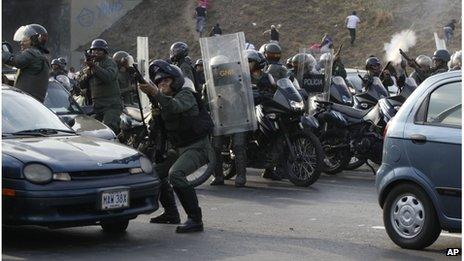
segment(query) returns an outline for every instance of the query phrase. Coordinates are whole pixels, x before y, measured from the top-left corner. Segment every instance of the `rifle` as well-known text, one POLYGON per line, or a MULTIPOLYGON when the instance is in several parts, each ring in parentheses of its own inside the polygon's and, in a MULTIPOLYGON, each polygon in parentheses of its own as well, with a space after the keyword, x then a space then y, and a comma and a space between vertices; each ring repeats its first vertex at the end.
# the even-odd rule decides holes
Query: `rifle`
POLYGON ((339 47, 336 53, 335 53, 334 57, 337 57, 340 53, 343 46, 343 42, 339 47))
POLYGON ((402 57, 406 59, 407 60, 411 67, 415 67, 421 69, 421 67, 415 60, 411 58, 404 52, 400 49, 399 50, 399 51, 402 57), (411 66, 411 64, 414 64, 414 66, 411 66))
MULTIPOLYGON (((131 68, 133 69, 132 71, 133 73, 131 74, 134 79, 139 83, 142 84, 146 84, 147 82, 143 77, 139 70, 138 71, 138 67, 136 63, 135 62, 131 68)), ((145 128, 147 128, 147 125, 146 125, 143 113, 143 107, 142 109, 141 99, 138 91, 137 89, 136 94, 138 102, 138 105, 141 115, 142 122, 145 128)))
POLYGON ((85 50, 84 53, 85 58, 85 62, 92 62, 93 64, 95 57, 95 56, 90 53, 90 50, 85 50))
POLYGON ((385 70, 391 65, 392 61, 389 61, 385 66, 380 73, 380 76, 382 76, 385 70))

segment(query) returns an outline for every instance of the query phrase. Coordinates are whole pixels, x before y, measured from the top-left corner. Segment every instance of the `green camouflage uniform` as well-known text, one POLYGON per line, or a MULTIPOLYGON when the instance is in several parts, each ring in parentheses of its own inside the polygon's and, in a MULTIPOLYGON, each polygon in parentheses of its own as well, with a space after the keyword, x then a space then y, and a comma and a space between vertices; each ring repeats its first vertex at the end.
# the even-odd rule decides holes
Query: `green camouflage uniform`
POLYGON ((14 66, 18 69, 14 86, 19 89, 29 94, 41 102, 43 102, 47 91, 50 66, 47 58, 42 54, 40 50, 35 47, 31 47, 16 55, 14 55, 5 62, 8 65, 14 66))
POLYGON ((79 82, 80 88, 85 89, 90 88, 94 112, 97 120, 101 121, 113 130, 116 134, 119 133, 120 116, 122 112, 122 106, 118 81, 118 68, 116 64, 112 59, 106 57, 101 61, 95 62, 95 66, 91 69, 87 67, 83 69, 82 73, 79 74, 77 81, 79 82))

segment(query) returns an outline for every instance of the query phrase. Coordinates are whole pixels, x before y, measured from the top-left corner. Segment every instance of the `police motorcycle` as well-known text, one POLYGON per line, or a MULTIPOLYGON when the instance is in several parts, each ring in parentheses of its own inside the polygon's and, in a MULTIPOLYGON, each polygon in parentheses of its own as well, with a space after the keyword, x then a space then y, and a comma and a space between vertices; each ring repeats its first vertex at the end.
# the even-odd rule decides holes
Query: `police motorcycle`
POLYGON ((402 105, 406 100, 414 91, 417 87, 417 84, 413 78, 409 77, 405 79, 405 83, 403 87, 399 89, 399 94, 385 98, 379 99, 378 103, 380 110, 381 116, 383 117, 383 121, 387 123, 394 117, 402 105))
MULTIPOLYGON (((308 94, 308 99, 307 114, 317 116, 316 109, 315 100, 328 102, 336 104, 341 104, 348 107, 353 106, 353 98, 345 82, 342 77, 332 77, 333 56, 333 52, 325 53, 316 53, 312 50, 300 49, 300 58, 297 65, 296 77, 302 87, 308 94), (320 56, 318 67, 322 70, 318 71, 314 67, 315 57, 320 56)), ((331 130, 327 130, 325 126, 321 126, 318 121, 316 125, 311 126, 311 130, 316 134, 320 141, 324 152, 323 169, 325 173, 331 174, 339 172, 347 165, 350 159, 350 153, 349 146, 338 146, 340 137, 331 130)))
MULTIPOLYGON (((363 110, 348 106, 331 102, 323 99, 313 99, 314 111, 314 117, 316 117, 321 125, 319 134, 322 140, 327 140, 328 148, 324 151, 329 151, 333 157, 334 164, 329 172, 336 173, 343 170, 349 162, 352 156, 363 161, 370 160, 377 164, 381 163, 383 140, 383 131, 386 125, 384 118, 380 110, 380 105, 377 104, 369 109, 363 110)), ((374 77, 373 81, 370 87, 373 91, 384 87, 378 77, 374 77)))
MULTIPOLYGON (((213 132, 215 136, 223 136, 244 131, 249 133, 246 147, 247 167, 264 168, 275 166, 280 166, 288 179, 297 186, 308 186, 316 182, 320 175, 323 153, 318 138, 303 126, 314 120, 310 117, 304 117, 304 102, 299 92, 288 78, 284 78, 277 81, 277 89, 273 95, 265 95, 256 91, 253 93, 248 62, 243 49, 244 43, 244 34, 240 33, 200 39, 205 72, 206 85, 211 115, 215 126, 213 132), (260 99, 260 104, 255 107, 254 98, 260 99)), ((235 155, 229 149, 230 153, 223 153, 224 162, 227 167, 234 164, 235 155)))

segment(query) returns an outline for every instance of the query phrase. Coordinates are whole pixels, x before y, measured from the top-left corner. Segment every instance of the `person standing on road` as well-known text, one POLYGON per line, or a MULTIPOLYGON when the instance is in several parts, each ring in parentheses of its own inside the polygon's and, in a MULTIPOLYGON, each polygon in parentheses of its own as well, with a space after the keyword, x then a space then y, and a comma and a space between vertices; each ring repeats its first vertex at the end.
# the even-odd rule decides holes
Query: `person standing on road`
POLYGON ((275 43, 279 44, 279 36, 280 34, 278 30, 277 30, 275 25, 271 25, 271 29, 264 31, 263 34, 264 35, 269 33, 270 35, 270 41, 271 43, 275 43))
POLYGON ((360 23, 360 18, 355 14, 357 14, 356 11, 353 11, 352 14, 347 17, 345 21, 346 26, 350 33, 351 40, 351 44, 353 47, 356 37, 356 31, 358 23, 360 23))
POLYGON ((200 4, 196 7, 195 11, 196 25, 196 30, 199 34, 199 37, 202 37, 204 30, 206 18, 206 12, 207 14, 206 6, 200 4))
POLYGON ((168 141, 175 147, 167 152, 167 158, 153 167, 161 178, 160 201, 165 210, 163 214, 150 220, 151 223, 180 223, 179 213, 176 206, 173 189, 178 197, 188 217, 186 222, 176 228, 176 233, 186 233, 203 231, 202 213, 194 187, 189 182, 186 177, 208 162, 208 155, 213 155, 212 148, 208 136, 212 129, 212 122, 197 94, 186 84, 183 73, 177 66, 169 64, 162 60, 154 60, 149 67, 149 77, 154 84, 148 83, 139 85, 140 89, 149 96, 151 101, 159 105, 161 117, 163 121, 168 141))
POLYGON ((20 43, 21 53, 17 54, 13 54, 7 51, 2 51, 2 63, 18 68, 17 76, 14 85, 17 88, 29 94, 38 100, 43 103, 47 91, 50 65, 48 59, 44 54, 44 42, 41 42, 42 34, 37 32, 31 25, 22 26, 15 32, 13 40, 20 43))
POLYGON ((120 91, 118 81, 118 69, 117 65, 112 59, 108 57, 108 45, 106 41, 102 39, 97 39, 92 42, 90 49, 90 57, 86 58, 85 66, 77 78, 77 80, 81 89, 90 89, 93 111, 96 115, 96 119, 102 122, 113 130, 117 135, 119 132, 120 116, 122 112, 122 104, 120 96, 120 91))

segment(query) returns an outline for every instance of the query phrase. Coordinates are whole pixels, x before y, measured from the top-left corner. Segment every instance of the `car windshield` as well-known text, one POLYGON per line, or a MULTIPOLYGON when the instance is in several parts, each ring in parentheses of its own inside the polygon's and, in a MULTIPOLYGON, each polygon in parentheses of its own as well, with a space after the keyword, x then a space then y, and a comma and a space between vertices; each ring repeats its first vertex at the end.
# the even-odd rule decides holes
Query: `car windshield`
POLYGON ((59 130, 70 132, 72 131, 61 121, 59 117, 38 101, 30 96, 13 91, 4 89, 2 92, 2 134, 9 134, 26 131, 42 129, 59 130))
POLYGON ((44 102, 44 105, 49 108, 57 114, 59 115, 70 114, 81 114, 83 113, 79 107, 72 99, 73 99, 69 92, 56 81, 49 81, 47 92, 44 102))

